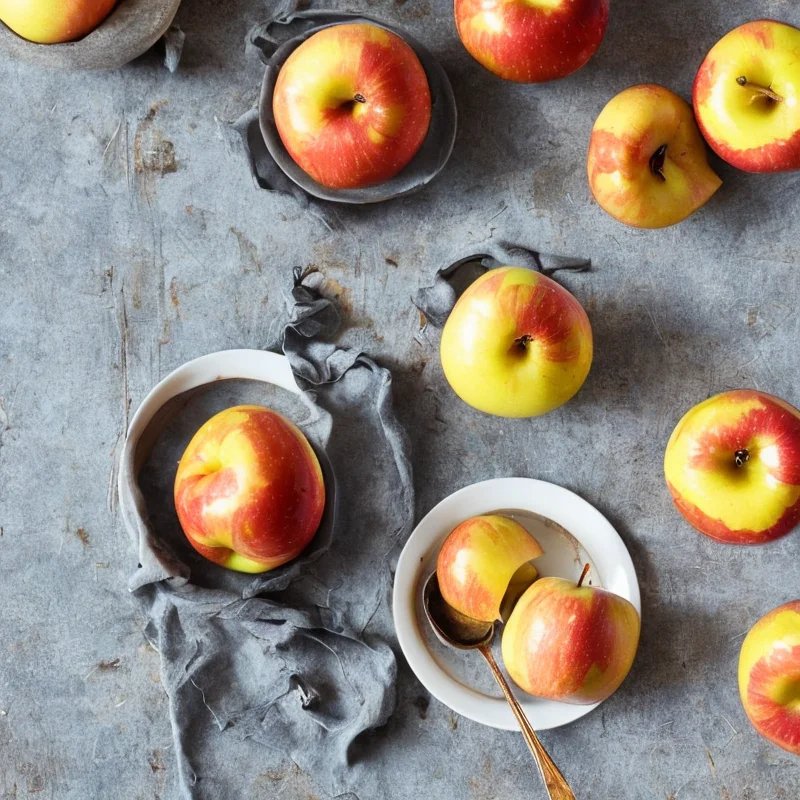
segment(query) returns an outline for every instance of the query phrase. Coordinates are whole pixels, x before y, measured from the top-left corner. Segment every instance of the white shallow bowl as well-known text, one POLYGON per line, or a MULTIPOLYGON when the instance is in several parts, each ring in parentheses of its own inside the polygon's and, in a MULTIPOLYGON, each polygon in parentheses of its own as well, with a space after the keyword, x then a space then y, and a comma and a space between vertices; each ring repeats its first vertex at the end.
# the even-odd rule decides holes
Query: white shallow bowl
MULTIPOLYGON (((499 513, 515 518, 538 540, 546 553, 534 562, 541 575, 578 579, 583 565, 588 562, 592 566, 587 583, 607 589, 629 600, 641 615, 640 593, 634 566, 624 543, 607 519, 589 503, 565 488, 543 481, 525 478, 501 478, 474 484, 458 491, 443 500, 422 519, 409 538, 398 561, 393 594, 393 616, 400 646, 414 673, 431 694, 457 713, 488 726, 509 730, 518 730, 517 723, 483 659, 478 653, 459 651, 439 643, 425 617, 422 602, 422 587, 428 576, 435 570, 438 553, 445 538, 461 522, 476 515, 499 513)), ((527 694, 511 683, 516 695, 535 729, 544 730, 568 724, 587 714, 600 704, 576 705, 537 698, 527 694)), ((498 630, 494 646, 498 649, 502 633, 498 630)))

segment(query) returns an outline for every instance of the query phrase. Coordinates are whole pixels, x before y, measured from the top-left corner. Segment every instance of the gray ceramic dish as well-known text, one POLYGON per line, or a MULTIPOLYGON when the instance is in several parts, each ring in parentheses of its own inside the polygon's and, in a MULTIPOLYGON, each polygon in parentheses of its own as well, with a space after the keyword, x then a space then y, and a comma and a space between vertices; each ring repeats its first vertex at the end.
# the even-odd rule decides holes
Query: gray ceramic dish
POLYGON ((268 61, 262 86, 259 105, 259 125, 269 153, 280 168, 292 181, 309 194, 319 199, 350 204, 365 204, 381 202, 413 193, 424 187, 440 173, 451 155, 456 136, 457 116, 455 98, 447 75, 427 48, 399 28, 362 15, 330 12, 316 17, 300 12, 294 18, 320 22, 308 30, 280 45, 268 61), (416 53, 425 71, 431 92, 432 110, 431 120, 427 135, 422 145, 410 163, 392 179, 373 186, 357 189, 329 189, 316 182, 295 163, 282 143, 275 124, 272 109, 272 102, 276 80, 282 66, 294 50, 304 41, 321 29, 339 24, 360 22, 377 25, 403 38, 416 53))
POLYGON ((171 25, 180 4, 181 0, 121 0, 106 19, 96 29, 80 40, 61 44, 40 44, 26 41, 0 22, 0 57, 19 60, 39 66, 67 70, 116 69, 143 54, 163 36, 171 25))

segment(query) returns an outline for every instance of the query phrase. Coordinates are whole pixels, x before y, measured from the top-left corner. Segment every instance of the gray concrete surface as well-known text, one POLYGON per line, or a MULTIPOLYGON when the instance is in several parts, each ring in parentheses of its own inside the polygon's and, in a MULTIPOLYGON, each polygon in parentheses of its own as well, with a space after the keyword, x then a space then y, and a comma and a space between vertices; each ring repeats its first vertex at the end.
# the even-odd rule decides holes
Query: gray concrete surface
MULTIPOLYGON (((437 54, 453 80, 462 124, 452 162, 435 184, 413 198, 380 207, 339 211, 348 233, 333 236, 288 199, 255 190, 244 165, 227 153, 217 125, 244 112, 256 99, 261 69, 243 57, 243 35, 264 8, 255 0, 185 0, 177 18, 188 37, 180 73, 171 76, 150 54, 120 71, 91 75, 56 74, 0 63, 0 788, 0 798, 171 798, 170 730, 156 653, 146 645, 125 589, 136 559, 118 519, 112 481, 126 421, 150 387, 171 368, 212 349, 267 345, 279 328, 292 265, 318 265, 349 317, 342 341, 360 344, 394 369, 401 414, 414 440, 418 514, 466 483, 501 475, 528 475, 567 485, 598 506, 618 526, 637 564, 643 593, 644 623, 640 654, 627 683, 602 708, 570 727, 542 735, 581 800, 793 800, 800 796, 800 762, 756 736, 743 715, 734 682, 741 638, 758 616, 800 592, 800 535, 755 550, 720 547, 692 532, 672 507, 661 474, 662 451, 673 425, 689 406, 716 391, 753 385, 799 404, 797 340, 800 244, 800 175, 749 176, 720 165, 724 186, 706 208, 678 227, 654 233, 627 230, 592 203, 583 171, 592 120, 612 94, 635 82, 657 80, 688 96, 695 67, 718 36, 744 20, 769 15, 800 24, 800 11, 790 2, 615 0, 606 41, 590 66, 568 80, 541 88, 504 84, 480 70, 459 45, 448 0, 371 0, 353 5, 405 25, 437 54), (409 294, 442 264, 492 238, 593 258, 596 270, 564 279, 589 310, 596 337, 596 359, 587 385, 570 405, 540 420, 499 422, 467 409, 445 386, 433 336, 420 344, 409 294)), ((436 797, 440 800, 543 797, 521 736, 479 727, 431 700, 401 662, 398 712, 369 743, 370 779, 357 789, 360 799, 436 797)), ((274 753, 243 744, 235 782, 220 787, 220 798, 325 798, 325 788, 274 753)), ((217 769, 211 747, 205 770, 217 769)))

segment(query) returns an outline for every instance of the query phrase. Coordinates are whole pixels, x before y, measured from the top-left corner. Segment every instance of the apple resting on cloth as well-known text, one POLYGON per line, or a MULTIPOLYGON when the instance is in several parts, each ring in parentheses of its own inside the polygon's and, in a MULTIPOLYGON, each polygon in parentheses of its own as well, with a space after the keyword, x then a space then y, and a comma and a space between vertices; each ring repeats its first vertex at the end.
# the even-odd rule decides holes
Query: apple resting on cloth
POLYGON ((614 97, 604 108, 595 122, 590 139, 587 167, 590 188, 600 207, 620 222, 638 228, 662 228, 680 222, 706 203, 723 183, 708 164, 705 144, 687 102, 665 87, 653 84, 632 86, 614 97))
POLYGON ((586 568, 579 582, 553 577, 540 578, 521 596, 504 628, 502 639, 502 657, 509 675, 523 690, 538 697, 578 704, 593 704, 606 699, 620 686, 631 668, 637 649, 640 630, 640 619, 635 607, 626 599, 606 590, 581 584, 586 574, 586 568))
POLYGON ((413 49, 400 37, 380 27, 364 23, 348 23, 326 28, 312 35, 291 54, 280 70, 273 95, 273 114, 280 138, 292 158, 306 173, 323 186, 336 189, 359 188, 390 180, 409 163, 426 138, 431 116, 431 95, 425 71, 413 49))
POLYGON ((512 519, 497 515, 485 515, 469 519, 457 526, 448 536, 439 553, 437 561, 437 578, 442 596, 449 605, 461 613, 478 620, 492 622, 501 618, 501 605, 513 579, 526 582, 524 588, 536 579, 537 571, 528 562, 542 555, 542 549, 534 537, 521 525, 512 519))
POLYGON ((800 599, 773 610, 756 623, 743 642, 739 660, 738 677, 740 695, 746 714, 757 731, 772 742, 793 754, 800 756, 800 599))
POLYGON ((215 415, 195 434, 182 456, 176 475, 174 490, 175 505, 182 528, 193 547, 211 561, 233 570, 251 573, 266 572, 295 558, 306 548, 319 527, 325 504, 325 487, 318 459, 303 433, 285 417, 267 408, 253 405, 231 407, 215 415))
POLYGON ((678 509, 697 530, 717 541, 736 544, 761 544, 785 535, 800 521, 800 412, 784 401, 763 392, 752 390, 736 390, 717 395, 692 408, 678 423, 667 445, 664 463, 666 481, 678 509))
POLYGON ((20 36, 35 43, 48 44, 69 42, 84 37, 98 26, 108 15, 118 0, 0 0, 0 21, 20 36))
POLYGON ((728 33, 711 49, 696 75, 693 91, 694 108, 700 128, 711 147, 722 158, 739 169, 752 172, 772 172, 800 169, 800 28, 771 20, 759 20, 742 25, 728 33))
POLYGON ((597 50, 604 37, 609 15, 609 0, 455 0, 455 17, 458 33, 467 51, 484 67, 501 78, 519 82, 544 82, 564 77, 581 68, 597 50))
POLYGON ((578 300, 559 284, 542 274, 519 267, 503 267, 487 272, 467 288, 454 307, 443 329, 440 346, 440 356, 445 375, 452 388, 461 399, 480 411, 506 417, 532 417, 553 410, 573 397, 585 381, 592 362, 592 334, 589 320, 578 300))

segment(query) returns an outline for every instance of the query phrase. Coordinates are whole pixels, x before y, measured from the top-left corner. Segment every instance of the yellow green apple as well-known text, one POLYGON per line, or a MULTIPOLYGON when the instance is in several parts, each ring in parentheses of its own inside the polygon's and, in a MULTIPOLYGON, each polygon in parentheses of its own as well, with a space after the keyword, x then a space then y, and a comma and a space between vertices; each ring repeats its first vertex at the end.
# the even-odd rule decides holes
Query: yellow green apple
POLYGON ((48 44, 68 42, 84 37, 100 24, 109 15, 117 0, 0 0, 0 20, 21 37, 36 43, 48 44))
POLYGON ((489 271, 469 286, 459 299, 444 326, 440 346, 440 356, 445 376, 456 394, 475 409, 505 417, 532 417, 553 410, 574 396, 586 379, 592 360, 592 331, 586 312, 576 298, 556 282, 541 274, 524 268, 508 266, 489 271))
POLYGON ((525 580, 528 586, 537 576, 535 568, 526 564, 542 555, 543 551, 534 537, 521 525, 514 520, 500 515, 483 515, 466 520, 456 527, 447 537, 437 557, 437 575, 440 591, 445 601, 459 612, 475 619, 490 622, 501 619, 501 605, 509 588, 517 594, 522 586, 512 586, 512 579, 525 580))
POLYGON ((701 65, 694 81, 693 100, 697 120, 707 141, 719 156, 737 168, 752 172, 771 172, 800 169, 800 29, 778 21, 762 19, 744 24, 731 31, 715 44, 701 65))
POLYGON ((324 28, 308 38, 288 58, 279 72, 273 96, 273 114, 278 133, 289 154, 306 173, 323 186, 336 189, 359 188, 386 181, 396 175, 411 161, 426 137, 431 117, 431 97, 427 76, 415 52, 401 37, 378 26, 365 23, 347 23, 324 28))
POLYGON ((466 49, 480 64, 501 78, 519 82, 543 82, 567 76, 582 67, 597 50, 604 37, 609 15, 609 0, 455 0, 454 9, 457 30, 466 49))
POLYGON ((606 699, 618 688, 630 671, 638 646, 640 623, 638 612, 628 600, 604 589, 582 584, 583 576, 579 582, 556 577, 543 577, 531 585, 516 604, 504 629, 502 639, 502 657, 509 675, 521 689, 538 697, 579 704, 593 704, 606 699))
POLYGON ((622 223, 638 228, 661 228, 678 223, 705 204, 721 185, 721 181, 708 164, 706 147, 688 103, 672 91, 660 85, 647 84, 630 87, 611 99, 599 114, 592 131, 587 162, 588 181, 593 195, 602 209, 622 223))
POLYGON ((739 659, 738 680, 741 699, 748 718, 760 734, 780 747, 800 757, 800 600, 795 600, 773 610, 756 623, 744 640, 739 659))
POLYGON ((735 390, 711 397, 688 411, 676 426, 667 445, 664 462, 665 477, 676 506, 690 523, 703 534, 721 542, 737 544, 762 544, 787 534, 800 520, 800 411, 781 399, 757 390, 735 390))
POLYGON ((193 436, 181 459, 174 483, 174 498, 179 521, 191 545, 206 558, 229 569, 251 573, 265 572, 296 558, 308 545, 319 527, 325 504, 325 487, 319 461, 305 436, 290 420, 267 408, 253 404, 228 408, 213 417, 193 436))

